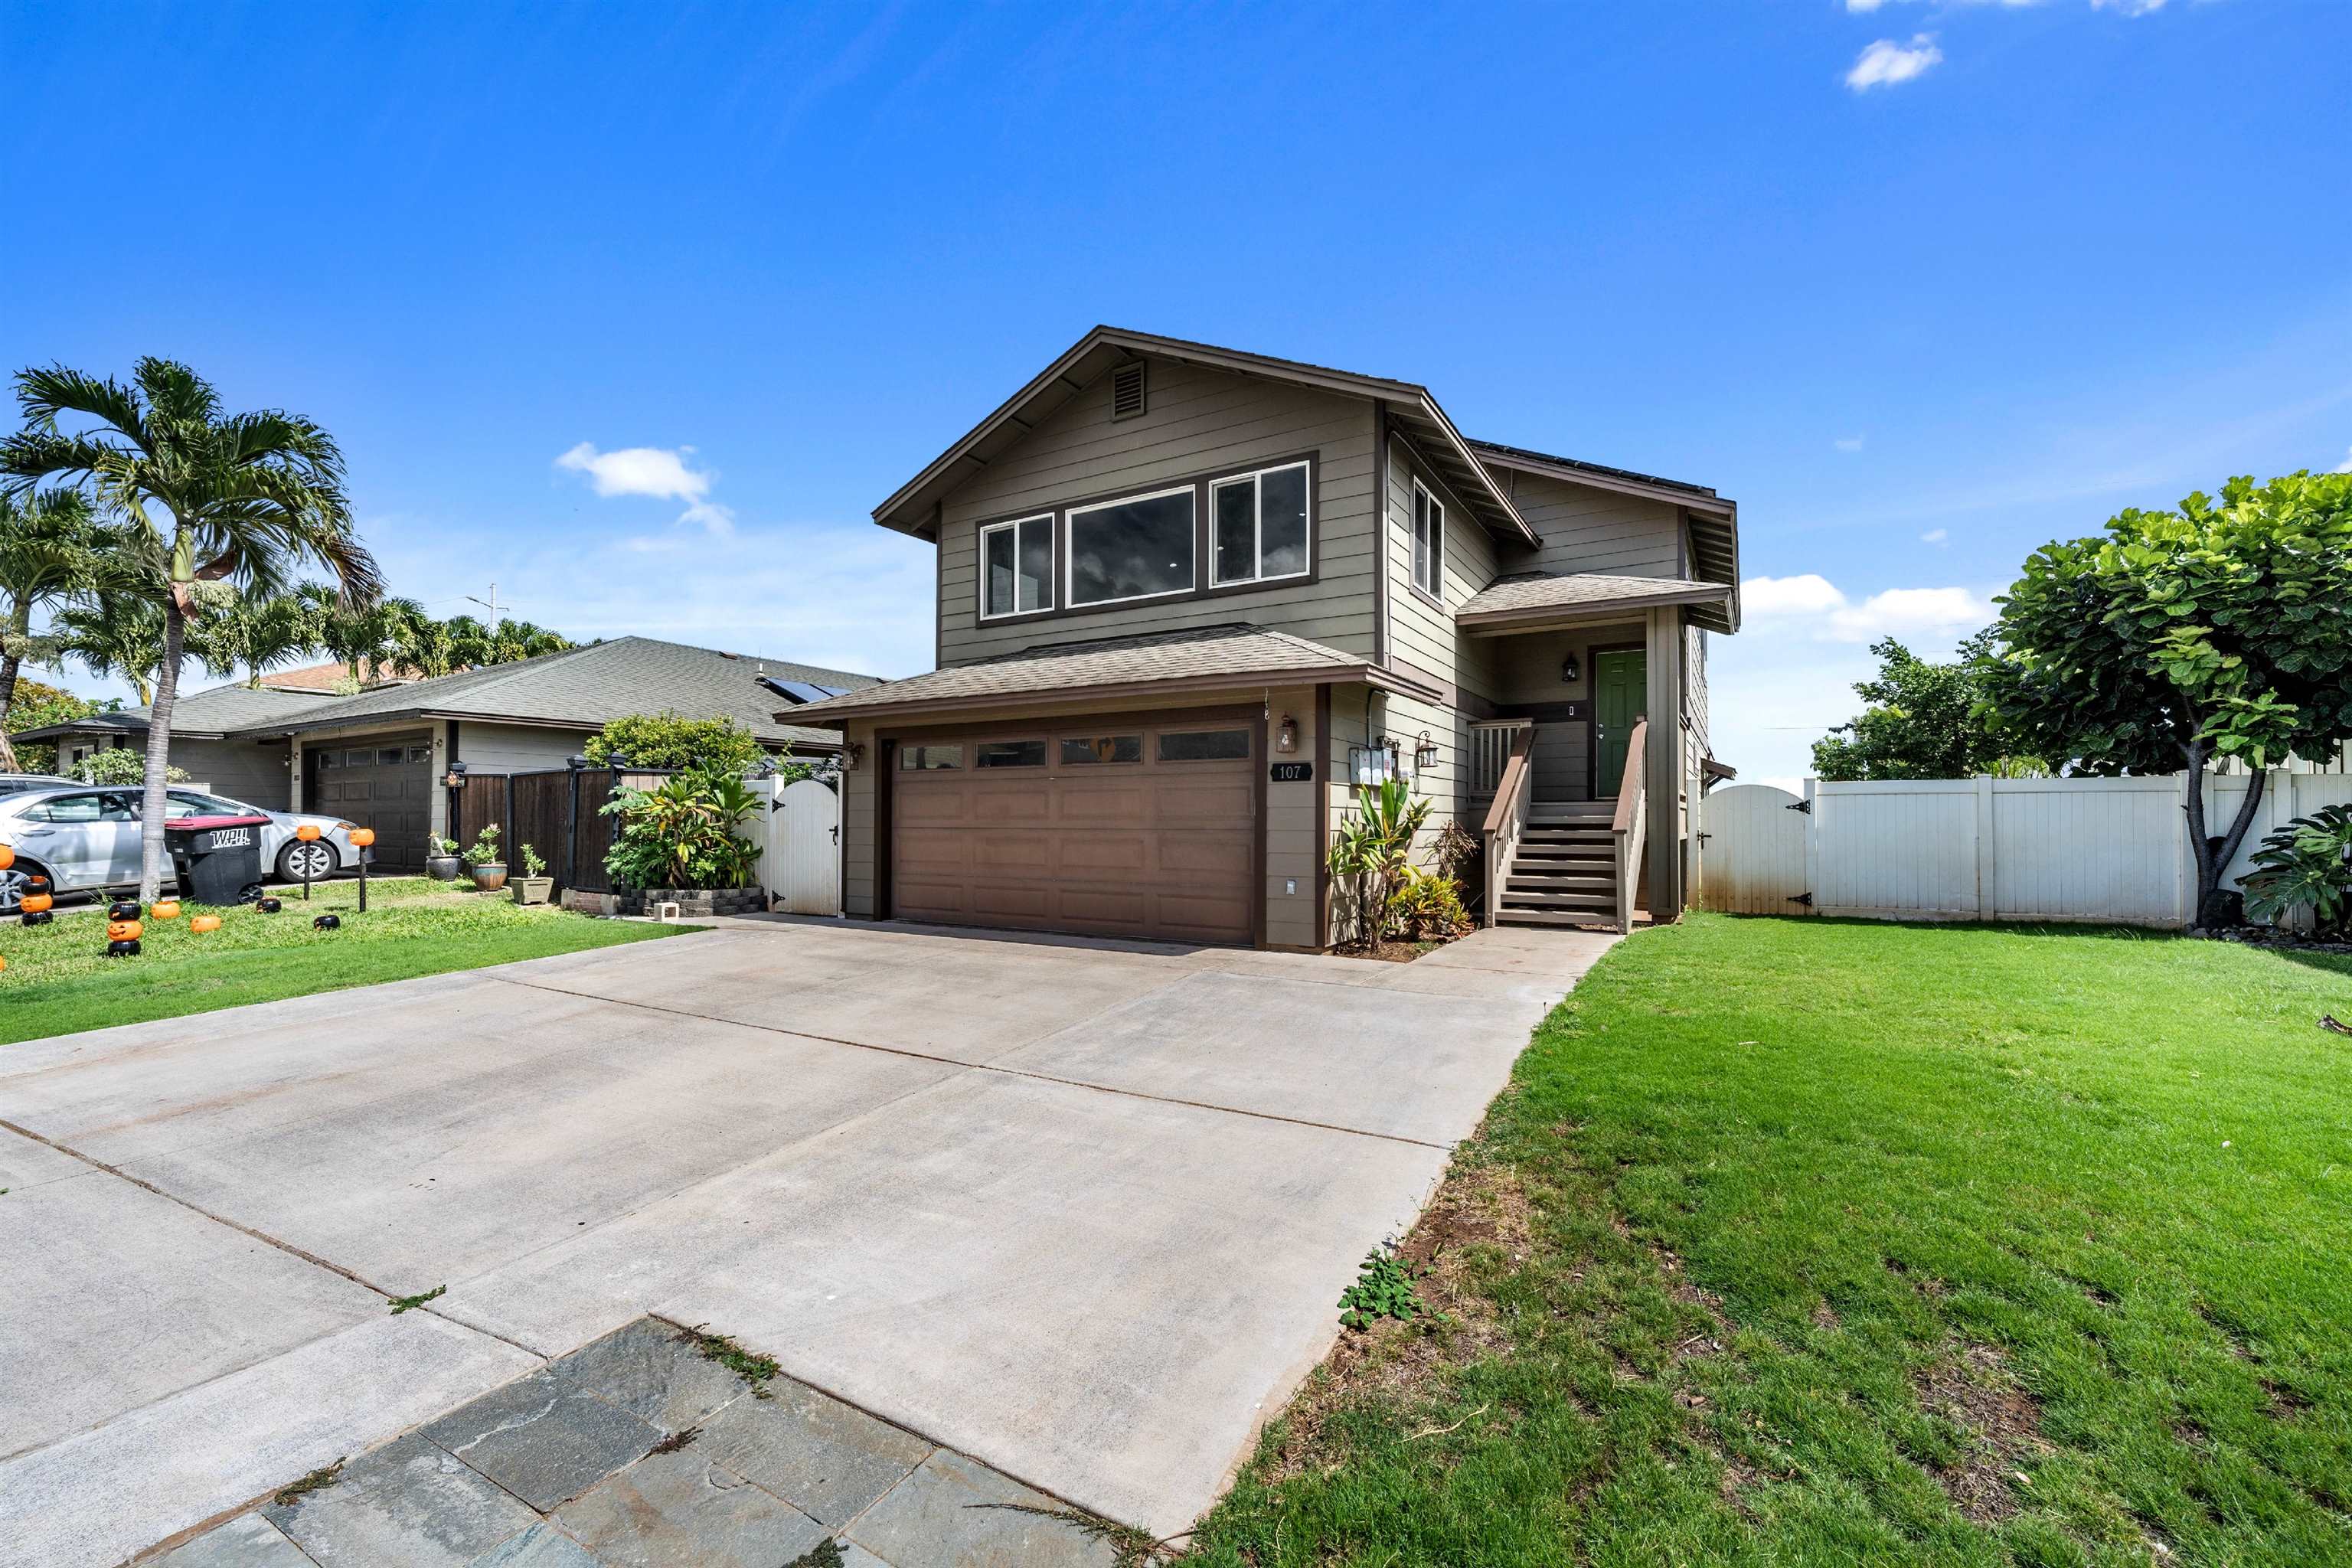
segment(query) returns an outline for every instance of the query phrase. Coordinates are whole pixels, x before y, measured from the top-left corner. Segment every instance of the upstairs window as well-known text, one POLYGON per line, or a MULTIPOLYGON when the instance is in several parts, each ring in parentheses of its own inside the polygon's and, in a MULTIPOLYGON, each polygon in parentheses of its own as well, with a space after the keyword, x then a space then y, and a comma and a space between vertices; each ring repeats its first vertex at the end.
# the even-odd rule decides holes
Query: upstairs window
POLYGON ((1431 597, 1442 599, 1444 521, 1443 505, 1416 481, 1413 495, 1413 531, 1412 559, 1412 579, 1414 585, 1431 597))
POLYGON ((1049 514, 989 525, 980 531, 982 617, 997 617, 1052 608, 1053 515, 1049 514))
POLYGON ((1210 488, 1213 523, 1213 584, 1223 585, 1302 575, 1308 570, 1308 466, 1302 463, 1214 481, 1210 488))
POLYGON ((1070 510, 1067 524, 1067 604, 1073 608, 1188 592, 1195 585, 1194 491, 1190 486, 1070 510))

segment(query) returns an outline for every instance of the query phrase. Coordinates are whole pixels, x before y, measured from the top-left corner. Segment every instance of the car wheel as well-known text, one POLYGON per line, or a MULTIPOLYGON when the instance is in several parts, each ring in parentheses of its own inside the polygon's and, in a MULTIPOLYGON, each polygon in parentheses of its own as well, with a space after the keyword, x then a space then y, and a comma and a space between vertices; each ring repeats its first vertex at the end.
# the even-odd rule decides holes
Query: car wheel
POLYGON ((332 876, 337 868, 337 857, 332 847, 322 842, 296 840, 286 845, 278 858, 278 875, 282 881, 302 881, 307 875, 310 880, 323 880, 332 876))

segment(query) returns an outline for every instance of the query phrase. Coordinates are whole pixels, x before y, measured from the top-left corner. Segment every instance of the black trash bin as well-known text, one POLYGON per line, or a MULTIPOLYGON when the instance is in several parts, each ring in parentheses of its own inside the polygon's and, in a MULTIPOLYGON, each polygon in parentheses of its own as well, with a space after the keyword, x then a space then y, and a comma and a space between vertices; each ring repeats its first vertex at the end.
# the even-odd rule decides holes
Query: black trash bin
POLYGON ((257 814, 180 816, 165 820, 165 837, 176 869, 182 895, 193 902, 226 907, 256 900, 260 894, 262 884, 260 851, 263 832, 271 819, 257 814))

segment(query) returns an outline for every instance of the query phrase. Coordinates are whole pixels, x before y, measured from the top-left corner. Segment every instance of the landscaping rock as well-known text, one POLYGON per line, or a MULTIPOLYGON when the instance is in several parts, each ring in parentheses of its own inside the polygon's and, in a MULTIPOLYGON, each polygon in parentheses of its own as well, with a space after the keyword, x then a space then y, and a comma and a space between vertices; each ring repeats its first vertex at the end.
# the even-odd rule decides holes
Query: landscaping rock
POLYGON ((829 1535, 824 1526, 709 1460, 698 1446, 647 1458, 560 1510, 556 1522, 587 1546, 597 1561, 614 1568, 666 1568, 690 1563, 698 1568, 778 1568, 811 1549, 829 1535))
POLYGON ((645 915, 662 902, 676 902, 683 918, 702 918, 764 912, 767 901, 763 889, 634 889, 622 895, 624 914, 645 915))

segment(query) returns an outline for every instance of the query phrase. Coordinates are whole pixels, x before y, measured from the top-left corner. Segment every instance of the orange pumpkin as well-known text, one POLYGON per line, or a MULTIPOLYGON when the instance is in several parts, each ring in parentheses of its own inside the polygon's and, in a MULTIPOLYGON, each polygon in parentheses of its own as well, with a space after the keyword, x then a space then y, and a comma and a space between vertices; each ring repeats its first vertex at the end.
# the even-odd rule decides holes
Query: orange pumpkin
POLYGON ((142 935, 143 924, 138 920, 118 920, 108 921, 107 934, 110 941, 118 942, 136 941, 142 935))
POLYGON ((12 847, 5 843, 0 843, 0 871, 13 867, 16 857, 12 847))
POLYGON ((207 914, 191 917, 189 928, 194 933, 205 933, 219 929, 222 923, 220 917, 207 914))
POLYGON ((5 958, 0 958, 0 971, 5 971, 6 965, 5 958))
POLYGON ((305 842, 317 841, 321 836, 320 829, 314 824, 305 823, 297 826, 295 837, 305 842))
POLYGON ((47 893, 27 893, 20 900, 20 909, 26 912, 41 912, 50 909, 54 901, 52 896, 47 893))
POLYGON ((181 912, 181 907, 177 900, 163 900, 155 902, 151 909, 152 918, 167 921, 176 918, 181 912))
POLYGON ((355 847, 365 848, 373 846, 375 841, 375 836, 373 828, 363 827, 351 829, 347 836, 349 840, 355 847))

